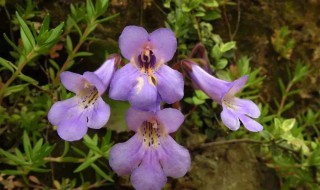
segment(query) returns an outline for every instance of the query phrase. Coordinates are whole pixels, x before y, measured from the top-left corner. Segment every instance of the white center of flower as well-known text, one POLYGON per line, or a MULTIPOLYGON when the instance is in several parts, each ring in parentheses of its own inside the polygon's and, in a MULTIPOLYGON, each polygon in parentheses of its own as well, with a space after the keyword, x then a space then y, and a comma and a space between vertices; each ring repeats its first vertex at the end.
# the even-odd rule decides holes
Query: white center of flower
POLYGON ((228 108, 232 110, 235 110, 236 106, 234 103, 234 102, 233 98, 230 98, 226 97, 222 99, 222 104, 223 104, 228 108))

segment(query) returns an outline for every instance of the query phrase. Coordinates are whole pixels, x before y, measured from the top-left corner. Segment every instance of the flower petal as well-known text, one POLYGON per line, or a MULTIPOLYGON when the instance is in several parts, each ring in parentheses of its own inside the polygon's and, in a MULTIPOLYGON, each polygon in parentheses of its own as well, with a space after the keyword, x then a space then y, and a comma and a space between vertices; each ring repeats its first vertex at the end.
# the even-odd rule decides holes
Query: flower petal
POLYGON ((128 100, 133 107, 144 110, 148 110, 152 109, 156 106, 157 102, 157 91, 156 87, 149 83, 149 82, 146 75, 143 75, 137 78, 137 82, 133 89, 131 91, 128 100))
POLYGON ((182 74, 177 71, 172 69, 168 66, 166 65, 162 65, 155 73, 156 77, 158 81, 157 88, 160 95, 163 101, 167 103, 171 104, 177 101, 181 100, 184 94, 184 83, 182 74))
POLYGON ((101 97, 99 97, 92 107, 91 110, 88 110, 86 116, 87 114, 87 125, 89 128, 98 129, 103 128, 101 127, 105 126, 109 119, 110 115, 110 109, 109 105, 105 103, 101 97))
POLYGON ((135 189, 138 190, 161 190, 162 188, 166 183, 167 179, 161 167, 155 152, 153 150, 149 150, 144 157, 142 162, 138 168, 134 170, 131 176, 131 182, 135 189))
POLYGON ((147 121, 152 118, 153 114, 151 112, 138 110, 139 109, 130 108, 129 109, 126 114, 126 122, 128 126, 128 128, 136 132, 139 127, 141 127, 144 121, 147 121))
POLYGON ((76 97, 74 97, 66 100, 55 102, 50 109, 48 113, 48 118, 49 122, 53 125, 58 125, 61 121, 69 119, 73 119, 73 118, 78 116, 78 115, 81 111, 78 110, 78 103, 79 99, 76 97))
POLYGON ((105 87, 108 87, 112 77, 116 69, 115 64, 116 59, 114 56, 113 58, 107 59, 102 65, 102 66, 95 71, 94 72, 100 79, 105 87))
POLYGON ((128 100, 128 99, 130 92, 136 84, 137 83, 137 79, 139 75, 139 71, 138 70, 133 64, 129 63, 117 71, 115 73, 111 81, 109 93, 110 98, 114 99, 115 100, 128 100))
POLYGON ((67 141, 74 141, 79 140, 87 133, 87 129, 85 117, 81 117, 81 115, 77 116, 79 117, 75 117, 69 120, 64 120, 58 124, 58 126, 57 131, 59 136, 63 139, 67 141))
POLYGON ((152 32, 149 36, 150 41, 153 47, 153 53, 155 54, 157 61, 159 58, 163 60, 163 62, 167 62, 171 60, 174 55, 177 48, 177 41, 174 33, 172 30, 165 28, 161 28, 152 32))
POLYGON ((221 104, 221 100, 224 95, 228 91, 230 82, 224 81, 219 79, 212 76, 204 70, 199 66, 193 63, 191 65, 192 69, 193 70, 189 73, 193 81, 196 85, 210 97, 215 101, 221 104))
POLYGON ((92 72, 85 72, 83 75, 83 76, 90 84, 95 86, 97 89, 99 93, 99 95, 102 95, 105 91, 107 88, 108 87, 104 85, 101 80, 97 75, 92 72))
POLYGON ((167 137, 161 138, 161 147, 159 150, 159 158, 162 168, 167 176, 177 178, 181 177, 185 175, 189 169, 191 164, 191 160, 190 156, 189 151, 180 145, 176 143, 172 137, 168 135, 167 137))
POLYGON ((246 129, 252 132, 258 132, 262 130, 263 130, 263 126, 261 124, 247 116, 243 115, 239 115, 239 117, 241 121, 246 129))
POLYGON ((221 117, 222 121, 229 129, 234 131, 239 129, 240 125, 240 123, 239 119, 235 113, 234 113, 225 106, 223 104, 223 111, 221 113, 221 117))
POLYGON ((142 139, 139 138, 138 134, 136 134, 127 141, 123 143, 119 143, 113 146, 110 151, 109 158, 109 164, 114 171, 119 175, 124 175, 132 173, 133 170, 138 167, 142 160, 145 150, 142 146, 142 139))
POLYGON ((259 117, 261 113, 258 107, 253 101, 244 99, 236 98, 234 98, 233 102, 231 103, 235 105, 236 109, 237 112, 243 114, 247 115, 253 118, 257 118, 259 117))
POLYGON ((67 71, 60 73, 60 77, 61 81, 65 88, 72 92, 77 93, 83 89, 84 87, 85 80, 82 75, 75 73, 67 71))
POLYGON ((242 76, 242 77, 232 82, 231 87, 228 91, 226 95, 229 97, 234 96, 240 91, 241 91, 241 90, 247 81, 248 80, 248 76, 242 76))
POLYGON ((166 133, 172 133, 176 131, 184 121, 184 116, 179 110, 170 108, 166 108, 166 109, 161 110, 156 113, 156 117, 159 122, 165 127, 166 131, 166 133))
POLYGON ((141 52, 144 44, 148 41, 148 37, 149 35, 147 31, 144 28, 136 26, 129 26, 125 27, 119 38, 119 46, 122 54, 126 59, 131 60, 132 57, 134 56, 138 56, 141 52))

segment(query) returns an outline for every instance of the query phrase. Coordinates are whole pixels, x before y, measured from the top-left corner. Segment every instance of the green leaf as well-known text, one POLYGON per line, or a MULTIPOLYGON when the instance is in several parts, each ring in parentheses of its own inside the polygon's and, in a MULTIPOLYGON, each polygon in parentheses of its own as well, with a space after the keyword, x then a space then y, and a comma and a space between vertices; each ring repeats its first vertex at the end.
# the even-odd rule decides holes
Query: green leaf
POLYGON ((94 19, 95 13, 95 11, 94 6, 91 0, 87 0, 86 3, 86 9, 88 17, 89 21, 90 20, 94 19))
POLYGON ((17 165, 26 165, 26 162, 18 157, 2 149, 0 149, 0 154, 4 155, 5 157, 11 161, 15 162, 17 165))
POLYGON ((41 25, 40 32, 39 30, 39 35, 40 35, 49 30, 50 18, 51 17, 47 14, 44 19, 41 25))
POLYGON ((69 35, 67 35, 66 40, 66 49, 68 53, 72 52, 73 48, 73 44, 71 39, 69 35))
POLYGON ((11 62, 4 59, 0 57, 0 65, 1 65, 5 68, 9 70, 13 73, 16 68, 16 66, 11 63, 11 62))
POLYGON ((0 174, 1 173, 9 175, 23 175, 24 174, 23 171, 15 170, 0 170, 0 174))
POLYGON ((204 100, 209 99, 209 95, 208 97, 202 90, 195 90, 195 93, 198 98, 204 100))
POLYGON ((95 156, 93 157, 87 158, 84 162, 75 169, 74 172, 75 173, 79 172, 87 168, 88 167, 100 157, 101 156, 95 156))
MULTIPOLYGON (((25 39, 26 42, 31 45, 32 48, 35 47, 35 41, 33 36, 29 28, 22 18, 20 16, 18 13, 19 12, 16 12, 16 16, 21 27, 21 33, 24 35, 25 39)), ((21 36, 22 38, 23 41, 23 36, 21 36)))
POLYGON ((11 95, 13 93, 19 92, 23 90, 28 84, 21 84, 19 85, 11 86, 7 88, 4 96, 6 97, 7 96, 11 95))
POLYGON ((28 160, 31 160, 31 147, 30 140, 26 131, 24 131, 23 136, 23 144, 25 152, 28 158, 28 160))
POLYGON ((90 166, 101 176, 105 179, 111 182, 113 182, 113 179, 101 170, 97 165, 93 164, 90 166))
POLYGON ((97 20, 98 23, 102 23, 108 21, 117 17, 121 14, 119 13, 117 13, 108 17, 97 20))
POLYGON ((217 69, 223 69, 227 66, 228 62, 227 59, 223 59, 225 58, 221 59, 217 62, 217 67, 216 65, 217 69))
POLYGON ((3 35, 5 39, 7 42, 8 43, 12 46, 14 50, 20 53, 20 49, 17 47, 15 43, 10 40, 8 36, 4 33, 3 35))
POLYGON ((222 45, 221 44, 220 51, 223 53, 235 48, 236 42, 235 41, 231 41, 226 43, 222 45))
POLYGON ((287 119, 282 123, 281 128, 284 132, 287 132, 291 130, 294 126, 296 122, 296 119, 292 118, 294 119, 287 119))
POLYGON ((78 57, 91 56, 94 54, 90 52, 77 52, 74 57, 78 57))
POLYGON ((32 78, 21 73, 22 74, 18 75, 19 78, 31 84, 36 85, 38 84, 38 81, 32 78))

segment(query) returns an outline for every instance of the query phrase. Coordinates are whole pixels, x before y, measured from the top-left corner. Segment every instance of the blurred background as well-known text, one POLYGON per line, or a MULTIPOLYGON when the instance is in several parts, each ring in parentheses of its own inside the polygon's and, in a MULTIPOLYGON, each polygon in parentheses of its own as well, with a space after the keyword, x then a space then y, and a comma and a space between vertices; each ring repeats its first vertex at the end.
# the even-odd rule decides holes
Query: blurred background
POLYGON ((169 178, 164 189, 213 190, 233 190, 320 189, 320 148, 319 144, 320 130, 320 2, 316 0, 297 1, 291 0, 140 0, 133 1, 127 0, 0 0, 0 13, 1 19, 0 34, 0 189, 132 189, 129 176, 119 177, 113 172, 108 164, 109 149, 113 144, 126 141, 135 133, 128 130, 124 119, 125 113, 129 106, 127 102, 114 101, 108 98, 108 93, 104 94, 104 99, 111 107, 111 118, 106 126, 99 130, 90 130, 83 140, 69 143, 64 141, 57 135, 56 128, 47 121, 47 113, 53 103, 74 96, 60 84, 59 74, 67 70, 82 74, 86 71, 93 71, 101 65, 109 54, 120 53, 118 46, 118 37, 126 25, 139 25, 151 32, 157 28, 166 27, 170 28, 175 32, 178 42, 178 48, 174 58, 168 64, 183 73, 185 77, 185 96, 181 101, 164 107, 174 107, 180 109, 185 115, 185 123, 173 136, 178 143, 188 148, 192 156, 192 166, 186 176, 178 179, 169 178), (239 97, 253 100, 258 105, 262 113, 258 120, 264 127, 264 131, 257 133, 250 133, 243 126, 237 131, 231 131, 222 124, 220 117, 221 107, 199 90, 194 90, 188 76, 179 66, 181 60, 192 57, 196 62, 207 64, 214 75, 225 80, 232 81, 244 75, 249 75, 248 82, 239 97), (195 46, 200 43, 206 47, 196 56, 190 57, 195 46))

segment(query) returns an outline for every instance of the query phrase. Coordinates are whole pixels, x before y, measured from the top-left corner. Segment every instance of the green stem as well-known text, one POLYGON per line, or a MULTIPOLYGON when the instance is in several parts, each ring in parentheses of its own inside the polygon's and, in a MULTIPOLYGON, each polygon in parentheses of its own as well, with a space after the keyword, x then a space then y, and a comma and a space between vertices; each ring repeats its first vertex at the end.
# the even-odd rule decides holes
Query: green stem
POLYGON ((82 163, 86 160, 84 158, 80 158, 66 157, 46 157, 43 159, 50 162, 65 163, 63 162, 76 163, 82 163))
POLYGON ((35 47, 26 57, 26 58, 21 61, 18 65, 18 67, 16 71, 13 74, 6 82, 2 87, 0 90, 0 106, 1 104, 5 94, 6 90, 10 85, 19 75, 23 69, 26 65, 28 63, 34 58, 38 55, 37 54, 35 50, 38 47, 35 47))
POLYGON ((290 82, 287 87, 281 99, 281 100, 278 111, 277 115, 280 116, 282 114, 284 105, 285 105, 286 100, 288 96, 288 94, 290 91, 294 83, 291 81, 290 82))
POLYGON ((92 31, 94 31, 91 29, 93 24, 89 24, 86 28, 84 32, 79 41, 73 50, 68 56, 66 60, 59 71, 58 72, 53 82, 54 85, 57 85, 60 81, 60 74, 68 68, 72 62, 72 61, 82 45, 87 39, 87 38, 91 32, 92 31))

